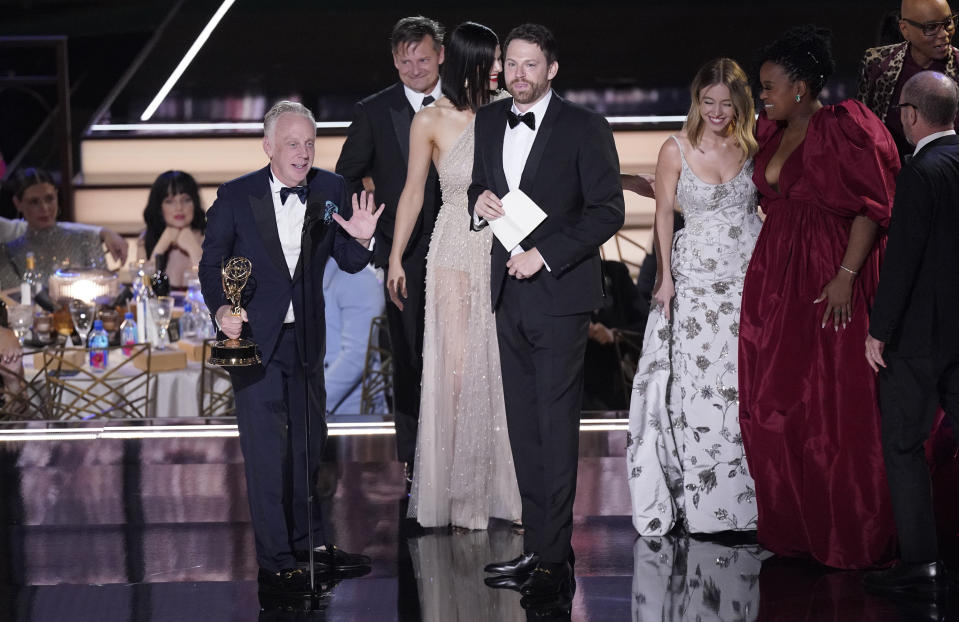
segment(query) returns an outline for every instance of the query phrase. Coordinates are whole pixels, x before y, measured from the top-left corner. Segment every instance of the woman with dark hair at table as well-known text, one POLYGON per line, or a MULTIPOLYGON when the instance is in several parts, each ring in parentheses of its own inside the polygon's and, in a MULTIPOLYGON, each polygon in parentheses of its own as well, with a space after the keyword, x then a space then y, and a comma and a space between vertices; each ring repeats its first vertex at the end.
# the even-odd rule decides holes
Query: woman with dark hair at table
POLYGON ((206 217, 201 205, 197 183, 191 175, 181 171, 170 170, 159 175, 152 185, 146 207, 143 213, 146 229, 138 239, 138 259, 148 259, 168 275, 172 287, 181 287, 185 285, 184 273, 198 264, 202 253, 202 244, 206 227, 206 217))
MULTIPOLYGON (((32 252, 35 258, 35 269, 44 281, 59 268, 68 265, 73 268, 107 268, 101 241, 102 231, 98 232, 97 228, 57 222, 59 211, 58 190, 51 175, 43 170, 34 168, 20 169, 13 177, 13 203, 25 222, 22 235, 2 246, 6 261, 0 260, 0 288, 6 289, 17 285, 25 272, 27 252, 32 252)), ((123 248, 127 244, 121 240, 123 248)))
POLYGON ((863 355, 869 312, 877 287, 879 266, 900 163, 894 141, 879 119, 857 100, 826 106, 817 99, 834 67, 828 31, 811 26, 794 28, 761 50, 757 61, 761 107, 757 128, 758 147, 753 177, 766 218, 745 277, 739 341, 740 420, 749 466, 756 483, 759 544, 781 555, 813 558, 826 565, 841 568, 861 568, 889 562, 894 556, 896 542, 880 444, 876 380, 863 355))

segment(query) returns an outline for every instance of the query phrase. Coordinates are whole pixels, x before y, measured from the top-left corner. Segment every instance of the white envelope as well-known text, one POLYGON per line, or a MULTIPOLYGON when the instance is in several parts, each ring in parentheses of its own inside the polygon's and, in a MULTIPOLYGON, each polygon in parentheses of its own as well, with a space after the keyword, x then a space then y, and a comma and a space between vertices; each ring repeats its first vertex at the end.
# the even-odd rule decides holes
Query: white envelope
POLYGON ((512 250, 538 226, 548 215, 527 195, 522 191, 518 189, 509 192, 500 199, 504 210, 504 216, 488 222, 496 237, 508 251, 512 250))

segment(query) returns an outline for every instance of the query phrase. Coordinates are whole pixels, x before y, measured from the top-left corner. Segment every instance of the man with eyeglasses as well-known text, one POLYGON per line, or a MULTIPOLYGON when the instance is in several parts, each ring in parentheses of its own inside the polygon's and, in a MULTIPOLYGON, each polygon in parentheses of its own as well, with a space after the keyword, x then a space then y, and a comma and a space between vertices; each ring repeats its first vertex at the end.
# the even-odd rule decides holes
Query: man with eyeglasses
POLYGON ((915 150, 898 177, 886 253, 872 310, 865 348, 866 360, 878 374, 883 453, 900 547, 900 565, 867 573, 863 579, 870 589, 931 594, 947 590, 946 569, 940 559, 930 477, 923 448, 940 405, 955 431, 959 429, 959 323, 955 322, 959 305, 959 246, 955 243, 959 233, 959 142, 952 125, 959 108, 959 86, 952 80, 936 72, 921 72, 906 82, 896 105, 906 134, 915 150))
MULTIPOLYGON (((898 112, 894 108, 900 97, 903 85, 913 76, 922 71, 936 71, 959 81, 959 50, 951 44, 957 25, 957 18, 946 0, 903 0, 900 13, 899 28, 905 40, 901 43, 867 49, 861 63, 857 98, 864 103, 883 121, 895 140, 901 157, 912 152, 912 148, 906 139, 898 112)), ((959 129, 959 117, 955 125, 959 129)))

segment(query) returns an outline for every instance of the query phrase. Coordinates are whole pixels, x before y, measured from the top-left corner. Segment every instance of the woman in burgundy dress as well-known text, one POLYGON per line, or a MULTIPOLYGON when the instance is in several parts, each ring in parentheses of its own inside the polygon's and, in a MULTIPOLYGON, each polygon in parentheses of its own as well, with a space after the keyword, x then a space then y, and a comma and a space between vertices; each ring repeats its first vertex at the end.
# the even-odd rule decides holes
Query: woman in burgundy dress
POLYGON ((878 281, 879 265, 892 203, 899 161, 895 144, 880 120, 857 100, 826 107, 817 98, 833 68, 828 31, 809 26, 792 29, 760 52, 759 65, 761 110, 757 128, 758 147, 753 177, 766 218, 745 277, 739 342, 740 420, 750 470, 756 482, 759 543, 779 555, 811 557, 830 567, 859 568, 883 564, 894 558, 896 541, 881 451, 875 377, 862 356, 868 317, 878 281))

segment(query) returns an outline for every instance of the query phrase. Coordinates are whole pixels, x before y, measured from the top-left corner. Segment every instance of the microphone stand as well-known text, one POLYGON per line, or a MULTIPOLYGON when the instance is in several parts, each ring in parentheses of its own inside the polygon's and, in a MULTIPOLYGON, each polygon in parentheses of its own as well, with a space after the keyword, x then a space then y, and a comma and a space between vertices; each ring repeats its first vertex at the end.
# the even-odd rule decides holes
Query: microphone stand
POLYGON ((303 281, 300 313, 296 322, 302 326, 302 343, 299 352, 304 384, 305 457, 306 461, 308 553, 311 599, 311 608, 317 597, 315 577, 313 525, 313 511, 314 489, 311 459, 311 412, 309 363, 307 354, 308 334, 310 327, 307 312, 310 295, 310 266, 313 247, 311 231, 317 217, 310 213, 309 204, 307 203, 301 235, 301 254, 302 268, 300 277, 303 281))

